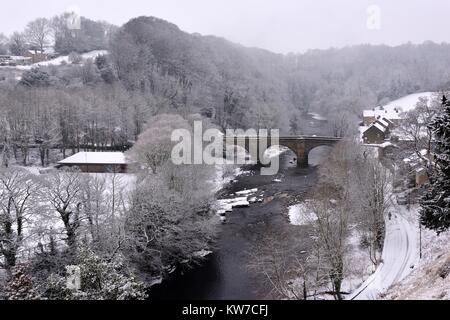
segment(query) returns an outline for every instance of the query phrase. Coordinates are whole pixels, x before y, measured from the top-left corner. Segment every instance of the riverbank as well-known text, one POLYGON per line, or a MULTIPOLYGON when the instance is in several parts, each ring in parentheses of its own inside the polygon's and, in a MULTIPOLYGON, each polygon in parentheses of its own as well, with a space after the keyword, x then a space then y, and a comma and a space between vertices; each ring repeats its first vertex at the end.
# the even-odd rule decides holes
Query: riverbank
POLYGON ((227 215, 227 223, 223 225, 222 229, 216 244, 216 250, 207 259, 204 264, 192 270, 178 270, 170 278, 152 289, 150 300, 181 300, 185 299, 204 300, 259 300, 272 298, 264 276, 250 271, 248 267, 252 260, 251 253, 255 245, 269 233, 277 234, 283 237, 283 245, 307 254, 311 249, 309 226, 294 226, 289 223, 288 207, 294 203, 302 200, 317 182, 317 170, 313 168, 297 168, 293 160, 296 156, 291 152, 286 152, 281 157, 281 170, 277 176, 260 176, 258 166, 250 167, 232 183, 228 185, 219 193, 218 198, 231 198, 236 193, 243 190, 258 189, 256 196, 264 199, 262 203, 253 203, 247 208, 236 208, 227 215))

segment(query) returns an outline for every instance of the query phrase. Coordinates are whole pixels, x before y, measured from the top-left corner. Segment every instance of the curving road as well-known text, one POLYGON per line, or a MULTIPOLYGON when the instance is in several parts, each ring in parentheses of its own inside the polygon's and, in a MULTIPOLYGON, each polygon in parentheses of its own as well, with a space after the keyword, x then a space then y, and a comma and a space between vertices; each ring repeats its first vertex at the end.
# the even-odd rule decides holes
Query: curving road
POLYGON ((393 215, 391 220, 386 222, 386 235, 384 248, 382 256, 382 263, 373 275, 366 280, 357 290, 347 297, 348 300, 374 300, 391 287, 402 280, 413 271, 419 260, 418 239, 419 232, 416 211, 408 211, 405 206, 400 206, 396 204, 394 199, 393 204, 393 215))

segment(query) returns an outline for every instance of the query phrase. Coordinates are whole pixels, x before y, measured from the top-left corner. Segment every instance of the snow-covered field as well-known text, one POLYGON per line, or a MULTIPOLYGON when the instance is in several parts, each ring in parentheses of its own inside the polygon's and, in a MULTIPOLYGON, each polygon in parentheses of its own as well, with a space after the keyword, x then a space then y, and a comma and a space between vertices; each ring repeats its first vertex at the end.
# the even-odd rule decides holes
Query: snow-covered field
MULTIPOLYGON (((58 66, 64 63, 70 64, 69 58, 68 54, 67 56, 61 56, 54 59, 34 64, 27 66, 3 67, 0 67, 1 68, 6 68, 20 70, 24 71, 33 69, 34 68, 42 66, 58 66)), ((96 50, 94 51, 93 51, 81 54, 81 56, 83 60, 83 62, 87 61, 89 59, 94 59, 99 56, 108 54, 108 51, 104 50, 96 50)))
MULTIPOLYGON (((64 245, 65 230, 61 219, 55 211, 46 203, 41 201, 39 213, 30 217, 27 226, 33 226, 33 232, 28 228, 24 230, 24 243, 23 248, 19 254, 22 258, 27 259, 37 248, 39 243, 48 243, 50 233, 57 243, 64 245)), ((137 177, 133 174, 86 173, 81 173, 82 177, 90 178, 90 183, 97 182, 104 185, 104 195, 111 194, 114 186, 116 197, 116 202, 120 198, 121 205, 127 205, 129 200, 128 196, 134 187, 137 177)), ((37 177, 44 177, 41 173, 44 168, 35 166, 36 167, 25 167, 26 170, 37 177)), ((103 205, 108 206, 112 204, 103 203, 103 205)), ((107 219, 108 217, 102 217, 107 219)))
POLYGON ((420 92, 422 93, 417 93, 406 96, 394 101, 393 101, 386 105, 378 107, 374 109, 374 113, 375 117, 384 117, 391 120, 398 120, 402 118, 402 114, 410 111, 415 109, 420 98, 428 98, 428 102, 430 102, 432 97, 437 93, 431 92, 420 92))
POLYGON ((406 96, 392 102, 384 106, 383 109, 390 115, 396 113, 395 109, 399 109, 402 112, 408 112, 415 109, 418 102, 419 102, 419 98, 428 98, 428 102, 430 102, 431 98, 437 93, 431 92, 420 92, 422 93, 417 93, 406 96))

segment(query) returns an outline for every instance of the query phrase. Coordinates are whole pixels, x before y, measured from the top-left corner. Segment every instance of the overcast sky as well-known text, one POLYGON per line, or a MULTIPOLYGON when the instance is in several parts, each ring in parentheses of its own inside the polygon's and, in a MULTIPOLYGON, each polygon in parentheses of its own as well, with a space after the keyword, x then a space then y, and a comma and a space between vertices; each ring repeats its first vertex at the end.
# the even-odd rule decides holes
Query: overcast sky
POLYGON ((105 20, 120 26, 131 18, 144 15, 159 17, 174 23, 186 31, 217 35, 247 46, 259 47, 282 53, 293 52, 303 52, 308 49, 336 47, 365 43, 394 45, 408 42, 419 43, 428 40, 439 42, 450 42, 450 0, 260 0, 39 0, 0 0, 0 31, 8 35, 17 30, 23 30, 27 22, 38 17, 50 17, 63 12, 68 8, 75 6, 79 8, 82 15, 95 20, 105 20))

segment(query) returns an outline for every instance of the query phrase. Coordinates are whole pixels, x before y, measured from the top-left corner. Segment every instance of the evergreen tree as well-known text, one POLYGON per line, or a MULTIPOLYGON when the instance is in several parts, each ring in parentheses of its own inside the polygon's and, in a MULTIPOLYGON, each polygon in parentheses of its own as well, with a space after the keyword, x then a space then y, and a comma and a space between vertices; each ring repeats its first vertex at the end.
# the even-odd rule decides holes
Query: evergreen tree
POLYGON ((444 109, 442 113, 435 118, 429 126, 432 130, 434 135, 436 147, 435 155, 436 168, 430 180, 429 188, 421 203, 421 223, 425 226, 440 233, 447 231, 450 227, 450 101, 444 96, 442 102, 444 109))
POLYGON ((7 283, 6 290, 6 296, 8 300, 35 300, 39 299, 39 296, 35 290, 33 280, 29 274, 27 266, 23 265, 17 265, 12 271, 11 280, 7 283))

